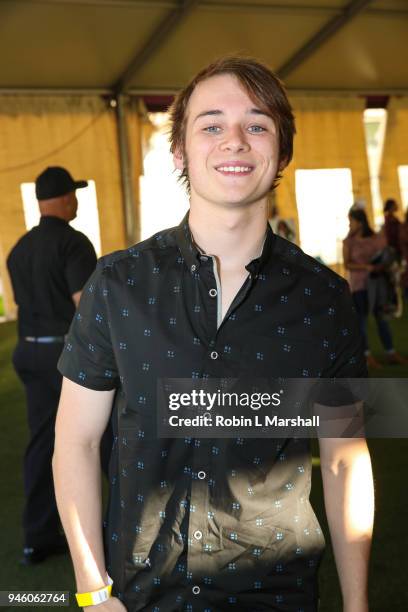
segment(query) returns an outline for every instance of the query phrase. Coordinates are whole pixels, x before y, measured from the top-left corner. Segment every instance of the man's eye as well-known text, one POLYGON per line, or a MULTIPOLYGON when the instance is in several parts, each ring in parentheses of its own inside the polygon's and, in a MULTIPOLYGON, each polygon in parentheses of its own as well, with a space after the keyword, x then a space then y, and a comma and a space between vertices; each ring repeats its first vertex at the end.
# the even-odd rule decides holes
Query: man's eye
POLYGON ((203 131, 205 131, 211 133, 217 133, 222 129, 218 126, 216 126, 212 125, 214 126, 209 126, 205 127, 203 131))
POLYGON ((256 133, 260 133, 266 131, 266 128, 263 127, 258 125, 252 125, 247 129, 251 132, 256 133))

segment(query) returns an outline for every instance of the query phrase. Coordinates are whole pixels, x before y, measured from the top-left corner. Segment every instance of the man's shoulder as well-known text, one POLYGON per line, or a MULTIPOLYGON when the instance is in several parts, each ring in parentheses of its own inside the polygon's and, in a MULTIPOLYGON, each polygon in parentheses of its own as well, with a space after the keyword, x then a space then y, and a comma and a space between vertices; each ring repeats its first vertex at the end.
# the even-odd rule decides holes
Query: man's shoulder
POLYGON ((276 236, 276 242, 274 251, 274 255, 278 257, 283 266, 287 266, 288 273, 294 273, 299 276, 299 280, 312 282, 314 286, 321 287, 322 290, 328 287, 337 290, 341 293, 347 288, 348 284, 346 280, 322 262, 305 253, 300 247, 279 236, 276 236))
POLYGON ((138 260, 161 257, 168 252, 168 249, 173 249, 177 248, 175 237, 176 226, 159 231, 150 237, 125 249, 115 251, 101 257, 98 261, 98 267, 100 271, 119 270, 126 269, 130 266, 133 267, 138 260))
POLYGON ((67 223, 65 226, 61 226, 60 231, 65 234, 68 240, 75 242, 79 244, 92 244, 89 238, 86 234, 67 223))
POLYGON ((20 253, 22 250, 26 250, 30 245, 33 238, 37 234, 38 230, 38 226, 35 226, 20 237, 10 251, 7 259, 9 259, 15 255, 20 253))

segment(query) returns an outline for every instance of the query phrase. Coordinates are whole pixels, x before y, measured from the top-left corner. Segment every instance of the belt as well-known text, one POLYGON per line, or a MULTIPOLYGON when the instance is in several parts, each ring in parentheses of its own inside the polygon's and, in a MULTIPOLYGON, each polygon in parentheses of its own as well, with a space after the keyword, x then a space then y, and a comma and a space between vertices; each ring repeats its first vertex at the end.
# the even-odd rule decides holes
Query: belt
POLYGON ((38 337, 30 336, 26 336, 22 339, 28 342, 37 343, 46 343, 44 344, 53 343, 64 343, 65 341, 65 336, 42 336, 38 337))

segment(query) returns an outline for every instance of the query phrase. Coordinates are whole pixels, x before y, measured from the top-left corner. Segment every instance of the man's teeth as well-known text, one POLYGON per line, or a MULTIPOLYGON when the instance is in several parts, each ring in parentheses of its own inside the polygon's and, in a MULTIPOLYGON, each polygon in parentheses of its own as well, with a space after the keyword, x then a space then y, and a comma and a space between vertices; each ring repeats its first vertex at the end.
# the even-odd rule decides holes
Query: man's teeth
POLYGON ((236 173, 243 172, 247 172, 252 170, 252 168, 250 167, 243 166, 239 167, 227 166, 229 167, 226 166, 222 167, 217 167, 218 171, 227 172, 238 172, 236 173))

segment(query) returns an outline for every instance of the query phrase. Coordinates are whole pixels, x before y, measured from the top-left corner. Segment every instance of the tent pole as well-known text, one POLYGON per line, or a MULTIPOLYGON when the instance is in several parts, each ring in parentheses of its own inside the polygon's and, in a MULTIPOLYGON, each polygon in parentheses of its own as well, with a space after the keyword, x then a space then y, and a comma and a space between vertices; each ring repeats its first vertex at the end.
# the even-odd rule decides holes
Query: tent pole
POLYGON ((116 112, 118 132, 119 151, 123 206, 125 223, 125 227, 126 245, 129 246, 140 240, 140 236, 137 235, 136 226, 136 213, 135 200, 133 186, 133 175, 132 171, 128 132, 126 120, 126 96, 119 94, 116 98, 116 112))
POLYGON ((123 93, 128 90, 135 76, 147 63, 174 31, 179 24, 188 17, 189 13, 198 5, 200 0, 179 0, 176 4, 175 8, 171 8, 157 26, 150 34, 147 40, 112 87, 117 94, 123 93))
POLYGON ((351 0, 341 11, 340 13, 331 19, 296 51, 287 61, 277 69, 276 73, 280 78, 285 79, 312 54, 336 33, 369 5, 372 0, 351 0))

